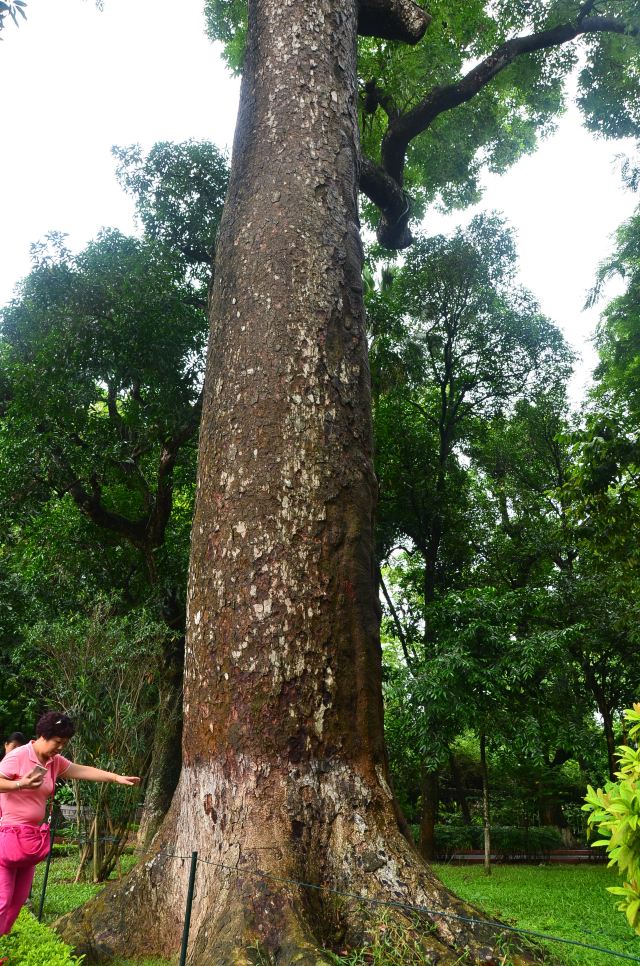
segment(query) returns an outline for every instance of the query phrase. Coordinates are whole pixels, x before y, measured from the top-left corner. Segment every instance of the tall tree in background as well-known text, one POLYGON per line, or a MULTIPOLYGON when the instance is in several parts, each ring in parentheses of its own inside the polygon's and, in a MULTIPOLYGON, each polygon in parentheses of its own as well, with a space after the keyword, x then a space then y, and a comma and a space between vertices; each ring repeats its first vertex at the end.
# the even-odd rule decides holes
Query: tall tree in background
MULTIPOLYGON (((424 757, 420 848, 425 857, 433 858, 433 833, 437 810, 437 771, 448 759, 448 742, 469 724, 471 714, 453 699, 456 686, 450 672, 440 673, 443 663, 459 669, 460 682, 473 679, 467 662, 442 639, 441 601, 450 592, 478 583, 472 575, 499 519, 489 509, 471 455, 483 427, 497 414, 509 412, 539 384, 561 385, 569 372, 570 354, 558 329, 542 316, 532 295, 516 283, 517 260, 512 235, 497 216, 480 216, 450 238, 419 239, 391 283, 369 299, 369 314, 374 334, 372 349, 375 394, 376 464, 381 490, 379 509, 379 551, 383 566, 396 563, 395 572, 413 604, 407 609, 396 606, 383 577, 381 586, 394 623, 389 631, 398 635, 403 647, 408 674, 407 691, 416 698, 413 711, 424 757), (407 622, 399 614, 403 610, 410 615, 407 622)), ((474 717, 488 716, 492 689, 481 689, 488 699, 474 717)), ((511 623, 494 635, 508 640, 511 623)))
MULTIPOLYGON (((336 905, 282 881, 299 879, 381 898, 405 899, 447 909, 462 909, 425 867, 402 834, 389 785, 382 732, 379 611, 372 521, 376 487, 373 471, 367 348, 363 322, 357 187, 364 186, 385 211, 380 233, 388 243, 407 243, 403 167, 409 144, 439 116, 480 91, 519 55, 562 43, 588 31, 615 31, 625 39, 630 26, 621 18, 592 15, 592 3, 574 8, 569 25, 557 24, 556 7, 536 6, 537 33, 524 40, 500 42, 527 20, 519 4, 498 4, 464 27, 469 41, 447 40, 448 23, 432 40, 453 50, 454 59, 433 58, 442 73, 436 87, 407 112, 388 104, 381 164, 358 158, 356 33, 417 43, 430 19, 410 0, 291 0, 250 0, 240 109, 229 192, 217 248, 188 599, 182 775, 171 809, 155 841, 157 855, 136 869, 128 881, 62 923, 62 932, 81 948, 113 950, 176 949, 186 879, 163 853, 198 851, 220 865, 201 865, 192 921, 191 964, 244 963, 258 943, 277 963, 322 964, 321 947, 336 928, 336 905), (469 78, 459 78, 459 66, 478 53, 479 18, 497 49, 469 78), (258 888, 248 872, 258 866, 274 876, 258 888)), ((434 917, 434 932, 422 938, 443 964, 458 961, 463 946, 478 960, 491 959, 480 928, 434 917)), ((337 915, 346 942, 360 942, 371 918, 360 906, 345 905, 337 915)), ((402 58, 401 47, 377 45, 400 53, 372 82, 388 80, 402 58)), ((231 33, 240 4, 218 3, 231 33)), ((533 61, 531 93, 547 71, 547 60, 533 61)), ((527 110, 518 97, 511 119, 527 110)), ((445 154, 454 153, 451 129, 446 140, 445 154)), ((550 69, 556 91, 563 72, 550 69)), ((410 99, 391 89, 403 106, 410 99)))
MULTIPOLYGON (((34 267, 2 314, 0 333, 0 506, 8 555, 29 554, 30 534, 49 523, 53 539, 43 545, 61 560, 67 560, 69 551, 56 540, 61 516, 53 504, 58 500, 76 522, 71 535, 76 557, 83 560, 84 578, 71 560, 66 566, 78 576, 76 608, 90 606, 88 591, 120 595, 124 606, 148 605, 168 627, 160 675, 159 707, 142 828, 143 840, 154 831, 170 803, 179 775, 186 575, 207 325, 205 312, 214 256, 214 241, 227 182, 227 165, 213 144, 188 142, 176 145, 159 143, 145 157, 137 146, 115 149, 121 182, 133 195, 146 234, 142 240, 107 230, 73 258, 59 235, 33 247, 34 267), (99 541, 105 565, 88 558, 82 540, 99 541)), ((69 592, 58 589, 59 612, 46 615, 54 622, 69 609, 69 592)), ((44 560, 41 585, 52 591, 51 563, 44 560)))

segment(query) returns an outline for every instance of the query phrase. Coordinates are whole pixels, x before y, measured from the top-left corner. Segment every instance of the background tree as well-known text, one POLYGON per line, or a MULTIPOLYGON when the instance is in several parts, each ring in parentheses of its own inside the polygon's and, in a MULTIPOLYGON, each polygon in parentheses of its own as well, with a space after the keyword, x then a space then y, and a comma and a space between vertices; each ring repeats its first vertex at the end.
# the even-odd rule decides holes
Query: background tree
MULTIPOLYGON (((447 762, 449 742, 468 724, 468 716, 454 713, 453 691, 429 661, 443 644, 434 625, 445 628, 433 606, 450 592, 478 585, 478 570, 505 505, 496 512, 473 458, 487 426, 523 401, 539 382, 561 387, 569 371, 570 355, 557 329, 542 316, 530 294, 516 286, 516 253, 511 235, 498 217, 480 217, 450 238, 420 239, 393 280, 368 300, 373 333, 374 414, 376 433, 376 467, 381 489, 379 505, 379 554, 387 567, 401 548, 404 574, 394 590, 395 606, 383 579, 382 588, 395 626, 388 629, 401 637, 408 673, 428 679, 428 698, 420 706, 429 719, 419 743, 431 765, 423 770, 421 848, 426 857, 433 857, 433 833, 437 811, 437 768, 447 762), (399 607, 397 593, 409 605, 399 607)), ((453 652, 449 662, 459 664, 463 682, 466 667, 453 652)), ((391 570, 397 582, 399 567, 391 570)))
MULTIPOLYGON (((115 591, 127 607, 152 606, 168 625, 159 684, 159 707, 142 833, 147 839, 168 807, 179 773, 185 584, 195 476, 195 438, 201 412, 201 387, 206 335, 206 301, 212 266, 213 235, 225 188, 225 162, 212 145, 188 142, 179 146, 157 145, 146 159, 136 147, 118 150, 120 176, 136 199, 149 234, 141 240, 107 230, 73 258, 59 235, 34 248, 34 268, 2 315, 2 388, 0 456, 4 470, 0 490, 5 525, 16 524, 9 543, 28 546, 31 517, 57 516, 51 501, 61 500, 78 527, 72 542, 99 541, 90 566, 104 578, 97 591, 115 591), (77 522, 78 512, 91 522, 89 529, 77 522)), ((55 541, 48 549, 64 560, 68 554, 55 541)), ((87 593, 77 595, 71 607, 87 607, 87 593)), ((68 601, 60 606, 61 615, 69 612, 68 601)))

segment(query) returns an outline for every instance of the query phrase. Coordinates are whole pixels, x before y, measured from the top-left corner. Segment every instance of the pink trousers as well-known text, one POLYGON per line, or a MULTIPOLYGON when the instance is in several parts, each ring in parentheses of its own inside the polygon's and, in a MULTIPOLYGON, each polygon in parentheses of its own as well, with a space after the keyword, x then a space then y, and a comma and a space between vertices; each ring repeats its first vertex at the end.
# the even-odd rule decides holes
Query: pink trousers
POLYGON ((24 865, 16 867, 9 867, 0 863, 0 936, 4 935, 9 933, 17 917, 29 894, 35 871, 35 864, 24 865))

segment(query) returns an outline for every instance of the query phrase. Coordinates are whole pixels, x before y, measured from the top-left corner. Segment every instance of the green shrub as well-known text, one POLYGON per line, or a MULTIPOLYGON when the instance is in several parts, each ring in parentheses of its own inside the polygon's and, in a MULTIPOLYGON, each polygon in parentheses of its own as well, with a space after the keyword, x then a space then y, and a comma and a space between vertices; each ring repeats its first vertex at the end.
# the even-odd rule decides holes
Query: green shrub
MULTIPOLYGON (((553 850, 562 847, 561 835, 556 828, 547 826, 523 828, 512 826, 492 826, 491 831, 491 851, 501 857, 517 855, 542 856, 553 850)), ((438 824, 435 828, 436 851, 438 855, 449 857, 454 851, 467 850, 483 849, 483 829, 479 826, 455 826, 438 824)))
POLYGON ((71 948, 61 941, 51 929, 37 921, 33 915, 23 909, 10 934, 0 938, 0 955, 9 956, 11 966, 59 966, 79 966, 84 957, 78 957, 73 954, 71 948))
POLYGON ((78 852, 78 848, 76 844, 72 842, 63 842, 61 843, 54 843, 53 848, 53 857, 66 857, 73 856, 77 857, 78 852))
POLYGON ((617 908, 625 913, 630 926, 640 935, 640 748, 638 744, 640 737, 640 703, 634 703, 633 709, 625 711, 625 718, 630 726, 629 736, 636 744, 635 749, 628 745, 620 746, 618 750, 620 769, 616 774, 619 781, 606 783, 605 789, 595 790, 589 785, 583 809, 589 813, 588 820, 590 829, 596 829, 601 838, 593 844, 605 846, 610 860, 609 866, 616 866, 623 877, 623 887, 609 887, 608 891, 621 897, 617 908))

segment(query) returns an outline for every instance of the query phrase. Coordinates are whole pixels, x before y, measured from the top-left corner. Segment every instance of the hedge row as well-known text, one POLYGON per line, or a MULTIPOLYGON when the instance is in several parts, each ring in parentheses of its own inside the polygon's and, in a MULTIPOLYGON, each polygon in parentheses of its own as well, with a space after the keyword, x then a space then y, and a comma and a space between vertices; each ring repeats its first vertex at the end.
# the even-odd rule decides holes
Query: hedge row
POLYGON ((0 956, 8 956, 11 966, 80 966, 84 957, 76 957, 69 946, 62 942, 50 928, 38 922, 36 918, 23 908, 10 934, 0 937, 0 956))
MULTIPOLYGON (((535 827, 525 828, 509 826, 492 826, 491 831, 491 852, 500 856, 521 855, 537 856, 546 854, 553 850, 563 848, 563 843, 559 830, 553 827, 535 827)), ((484 844, 483 829, 479 826, 454 826, 437 824, 435 828, 435 838, 436 852, 439 856, 448 857, 454 852, 458 851, 482 849, 484 844)))

